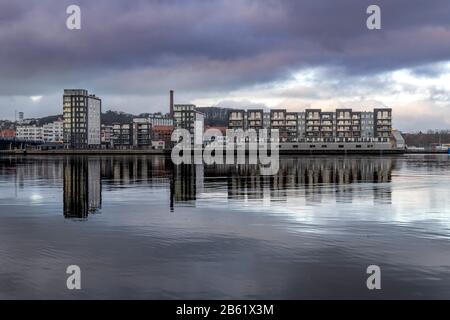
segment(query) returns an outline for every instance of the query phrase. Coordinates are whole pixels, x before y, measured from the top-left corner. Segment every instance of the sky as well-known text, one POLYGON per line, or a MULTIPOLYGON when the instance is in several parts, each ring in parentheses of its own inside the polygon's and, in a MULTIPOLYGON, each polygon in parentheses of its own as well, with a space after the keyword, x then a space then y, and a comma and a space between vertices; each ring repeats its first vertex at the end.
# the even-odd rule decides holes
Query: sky
POLYGON ((134 0, 30 0, 24 1, 0 0, 0 119, 14 119, 15 110, 25 112, 25 117, 37 117, 62 113, 62 94, 64 88, 84 88, 102 98, 103 110, 118 110, 135 114, 147 112, 168 111, 169 89, 175 90, 175 103, 192 103, 201 106, 286 108, 291 111, 300 111, 309 107, 331 110, 337 107, 349 107, 359 110, 370 110, 375 107, 385 106, 393 108, 394 127, 403 131, 414 131, 432 129, 450 129, 450 0, 394 0, 163 0, 154 1, 134 0), (81 8, 81 30, 68 30, 66 8, 73 3, 81 8), (368 30, 366 8, 373 3, 381 8, 381 30, 368 30))

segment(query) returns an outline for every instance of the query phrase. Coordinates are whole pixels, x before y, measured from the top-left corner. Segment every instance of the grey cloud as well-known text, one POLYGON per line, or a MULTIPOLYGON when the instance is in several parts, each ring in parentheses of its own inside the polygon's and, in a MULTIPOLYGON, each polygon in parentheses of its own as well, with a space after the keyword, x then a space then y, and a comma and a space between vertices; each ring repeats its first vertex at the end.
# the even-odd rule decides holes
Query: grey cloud
POLYGON ((260 109, 269 110, 268 106, 262 103, 257 103, 247 100, 222 100, 224 101, 220 101, 214 106, 227 108, 242 109, 260 109))
MULTIPOLYGON (((373 77, 380 73, 401 68, 418 68, 423 65, 450 59, 450 2, 446 0, 427 2, 416 0, 342 1, 284 0, 242 0, 238 1, 216 0, 121 1, 117 0, 77 1, 82 9, 82 31, 70 31, 65 28, 66 7, 74 1, 36 0, 19 3, 11 0, 0 0, 0 69, 2 76, 0 80, 0 96, 43 95, 57 96, 64 87, 86 87, 105 98, 120 95, 147 97, 154 108, 166 105, 161 96, 171 88, 187 92, 179 98, 185 99, 223 93, 249 86, 289 79, 293 72, 311 67, 338 68, 342 71, 334 88, 338 90, 355 75, 373 77), (368 31, 365 25, 366 9, 369 4, 379 4, 382 9, 382 31, 368 31)), ((128 101, 132 108, 145 105, 142 98, 128 101)), ((2 109, 6 108, 5 99, 0 99, 2 109)), ((325 94, 332 96, 334 91, 325 94)), ((306 92, 313 97, 314 93, 306 92)))

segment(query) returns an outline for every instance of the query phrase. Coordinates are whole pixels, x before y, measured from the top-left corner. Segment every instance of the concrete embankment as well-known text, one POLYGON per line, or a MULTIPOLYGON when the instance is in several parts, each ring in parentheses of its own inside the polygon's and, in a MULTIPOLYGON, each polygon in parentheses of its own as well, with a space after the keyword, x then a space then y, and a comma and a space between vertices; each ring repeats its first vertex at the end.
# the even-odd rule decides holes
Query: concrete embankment
MULTIPOLYGON (((135 150, 131 149, 129 150, 123 149, 125 150, 94 150, 96 149, 88 150, 69 150, 65 149, 53 150, 36 150, 31 149, 27 150, 0 150, 0 154, 15 155, 170 155, 172 150, 135 150)), ((402 154, 406 152, 404 150, 392 149, 370 149, 360 150, 356 149, 334 150, 308 149, 310 150, 300 149, 291 149, 287 150, 279 149, 279 155, 341 155, 352 154, 365 155, 402 154)))
POLYGON ((88 150, 69 150, 65 149, 55 150, 36 150, 31 149, 27 150, 0 150, 0 154, 21 155, 131 155, 161 155, 170 154, 170 150, 124 150, 94 150, 96 149, 88 150))

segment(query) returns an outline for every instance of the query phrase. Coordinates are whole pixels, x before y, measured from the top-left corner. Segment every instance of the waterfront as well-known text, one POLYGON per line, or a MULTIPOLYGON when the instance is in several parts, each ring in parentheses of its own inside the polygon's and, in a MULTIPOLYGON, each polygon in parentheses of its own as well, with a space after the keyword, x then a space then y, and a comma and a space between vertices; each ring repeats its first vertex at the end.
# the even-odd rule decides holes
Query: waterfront
POLYGON ((283 156, 280 160, 280 171, 275 177, 262 177, 253 166, 185 166, 174 168, 169 158, 147 155, 119 156, 56 156, 0 156, 0 298, 131 298, 144 299, 175 298, 184 299, 207 298, 239 299, 354 298, 450 298, 450 161, 448 155, 362 156, 283 156), (66 266, 77 264, 82 268, 82 291, 69 291, 66 287, 66 266), (382 291, 368 291, 366 285, 366 266, 377 264, 382 268, 382 291))

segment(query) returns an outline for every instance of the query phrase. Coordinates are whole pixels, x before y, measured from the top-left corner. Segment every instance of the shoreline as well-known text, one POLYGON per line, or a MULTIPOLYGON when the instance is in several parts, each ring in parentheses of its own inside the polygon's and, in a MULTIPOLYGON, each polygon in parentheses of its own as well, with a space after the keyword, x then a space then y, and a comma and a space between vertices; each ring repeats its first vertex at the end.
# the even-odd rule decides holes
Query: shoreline
POLYGON ((17 155, 126 155, 130 154, 143 155, 163 155, 170 154, 170 150, 94 150, 96 149, 89 150, 85 150, 81 149, 77 150, 66 150, 61 150, 0 150, 0 154, 17 155))
MULTIPOLYGON (((170 155, 172 150, 98 150, 92 149, 94 150, 0 150, 0 155, 170 155)), ((447 151, 412 151, 393 149, 381 149, 377 150, 371 149, 373 150, 279 150, 279 155, 357 155, 392 155, 415 154, 447 154, 447 151)))

